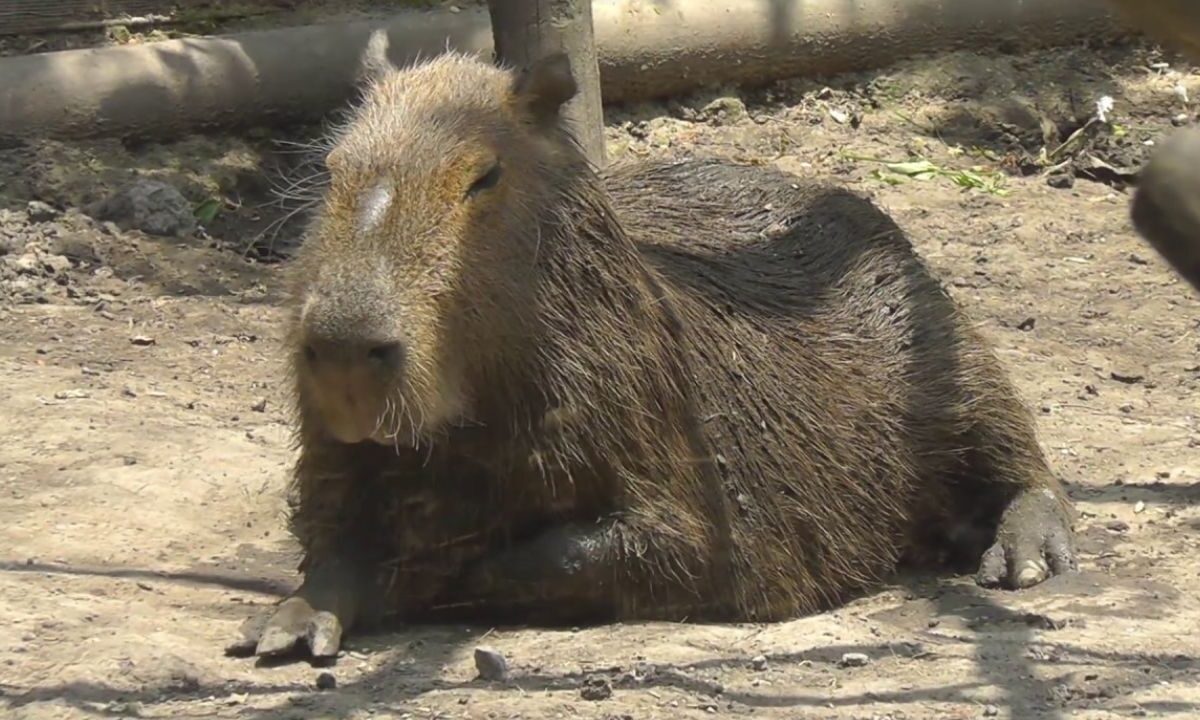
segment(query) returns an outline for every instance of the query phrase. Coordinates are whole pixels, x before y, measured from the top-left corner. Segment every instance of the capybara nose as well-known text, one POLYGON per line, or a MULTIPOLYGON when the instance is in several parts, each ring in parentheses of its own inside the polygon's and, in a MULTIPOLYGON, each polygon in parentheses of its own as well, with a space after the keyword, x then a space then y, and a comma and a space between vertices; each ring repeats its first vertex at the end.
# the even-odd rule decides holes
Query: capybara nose
POLYGON ((393 340, 374 340, 320 339, 312 338, 304 346, 305 359, 312 365, 337 365, 345 367, 363 366, 386 372, 396 372, 402 368, 406 355, 404 343, 393 340))

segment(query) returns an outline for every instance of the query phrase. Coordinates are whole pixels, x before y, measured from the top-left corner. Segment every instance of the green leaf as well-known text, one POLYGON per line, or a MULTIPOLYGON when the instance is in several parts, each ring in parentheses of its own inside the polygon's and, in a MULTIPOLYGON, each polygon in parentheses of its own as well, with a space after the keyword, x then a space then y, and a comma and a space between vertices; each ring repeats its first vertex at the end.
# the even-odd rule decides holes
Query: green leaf
POLYGON ((938 167, 928 160, 915 161, 887 164, 886 167, 889 171, 903 175, 911 176, 915 176, 927 174, 931 177, 937 172, 938 167))
POLYGON ((899 175, 887 173, 879 169, 871 171, 870 176, 872 178, 893 186, 901 184, 905 182, 905 178, 899 175))
POLYGON ((211 223, 217 216, 221 209, 222 203, 219 198, 209 198, 196 206, 193 212, 195 217, 203 224, 211 223))

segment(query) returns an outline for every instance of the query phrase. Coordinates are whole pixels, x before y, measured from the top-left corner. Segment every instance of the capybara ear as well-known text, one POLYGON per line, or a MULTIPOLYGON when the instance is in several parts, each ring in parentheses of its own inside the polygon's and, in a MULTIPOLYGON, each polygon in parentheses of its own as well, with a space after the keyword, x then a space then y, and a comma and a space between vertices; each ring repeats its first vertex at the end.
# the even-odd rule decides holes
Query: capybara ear
POLYGON ((577 85, 572 72, 568 56, 564 53, 558 52, 546 56, 536 61, 518 75, 513 86, 513 95, 526 107, 537 122, 543 124, 551 124, 557 120, 562 106, 574 97, 577 91, 577 85))
POLYGON ((398 69, 388 57, 389 39, 387 33, 382 29, 375 29, 371 34, 361 57, 356 80, 360 85, 367 85, 380 79, 386 75, 398 69))

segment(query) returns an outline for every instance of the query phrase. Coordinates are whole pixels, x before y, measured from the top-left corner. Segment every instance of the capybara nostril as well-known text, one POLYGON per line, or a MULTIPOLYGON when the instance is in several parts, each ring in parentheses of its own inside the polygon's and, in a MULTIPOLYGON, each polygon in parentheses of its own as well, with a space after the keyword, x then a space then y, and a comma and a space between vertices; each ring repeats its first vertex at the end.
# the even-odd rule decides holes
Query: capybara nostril
POLYGON ((403 343, 394 341, 371 346, 367 353, 368 358, 382 369, 397 370, 402 366, 405 354, 403 343))

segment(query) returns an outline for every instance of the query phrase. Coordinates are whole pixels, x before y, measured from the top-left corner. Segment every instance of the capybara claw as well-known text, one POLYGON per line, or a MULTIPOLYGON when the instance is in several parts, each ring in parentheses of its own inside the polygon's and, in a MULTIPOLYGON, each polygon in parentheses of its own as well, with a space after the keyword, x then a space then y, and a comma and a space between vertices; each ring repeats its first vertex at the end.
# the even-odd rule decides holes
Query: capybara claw
POLYGON ((309 621, 307 626, 306 639, 310 652, 314 658, 324 658, 336 656, 339 650, 342 633, 341 623, 334 614, 327 612, 316 612, 309 621))

